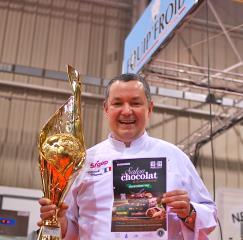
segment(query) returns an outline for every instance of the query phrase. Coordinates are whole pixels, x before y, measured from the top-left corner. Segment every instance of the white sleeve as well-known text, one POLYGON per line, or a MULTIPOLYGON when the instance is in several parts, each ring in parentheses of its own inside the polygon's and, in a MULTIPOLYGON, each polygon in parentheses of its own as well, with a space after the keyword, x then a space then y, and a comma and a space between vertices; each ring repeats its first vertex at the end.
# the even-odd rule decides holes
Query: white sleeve
POLYGON ((78 232, 78 228, 77 223, 72 221, 72 220, 68 218, 68 226, 66 234, 64 238, 61 239, 66 240, 70 240, 70 239, 74 240, 78 240, 79 239, 78 232))
POLYGON ((188 229, 182 221, 181 224, 184 239, 192 240, 201 240, 208 239, 207 235, 214 230, 217 225, 217 213, 216 206, 211 197, 203 182, 197 172, 195 168, 189 158, 183 153, 184 157, 185 157, 184 162, 185 169, 183 170, 188 173, 183 175, 187 177, 185 177, 186 187, 190 197, 190 200, 195 209, 197 214, 196 217, 194 232, 188 229))
POLYGON ((68 206, 67 214, 66 214, 68 222, 67 231, 65 237, 62 239, 65 240, 71 240, 69 239, 75 240, 79 239, 79 228, 78 224, 79 214, 79 208, 77 204, 79 196, 80 189, 82 189, 82 184, 80 180, 84 179, 83 178, 81 173, 73 183, 69 191, 66 196, 64 201, 68 206))

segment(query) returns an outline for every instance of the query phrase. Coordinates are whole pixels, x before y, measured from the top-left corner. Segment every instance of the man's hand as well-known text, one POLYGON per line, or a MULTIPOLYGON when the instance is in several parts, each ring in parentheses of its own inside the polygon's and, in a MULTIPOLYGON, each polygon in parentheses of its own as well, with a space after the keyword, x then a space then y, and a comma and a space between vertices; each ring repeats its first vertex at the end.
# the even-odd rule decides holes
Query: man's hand
POLYGON ((56 205, 52 204, 51 200, 46 198, 41 198, 39 201, 40 206, 41 204, 40 211, 40 216, 41 220, 40 221, 39 220, 37 224, 40 228, 43 224, 44 219, 45 220, 52 219, 52 218, 55 214, 55 211, 59 211, 57 213, 57 217, 59 222, 61 226, 62 236, 65 236, 67 229, 67 223, 66 212, 68 208, 68 205, 64 203, 57 209, 56 205))
MULTIPOLYGON (((170 207, 171 212, 172 212, 176 213, 178 217, 183 219, 188 217, 190 214, 191 207, 190 204, 190 200, 189 196, 187 192, 183 190, 175 190, 173 191, 168 192, 164 194, 163 193, 162 203, 164 203, 168 206, 170 207)), ((194 230, 196 217, 196 214, 195 213, 188 222, 183 221, 186 225, 186 226, 192 230, 194 230)))
POLYGON ((187 192, 183 190, 175 190, 165 193, 164 193, 162 201, 164 203, 171 208, 171 211, 175 213, 181 218, 185 218, 189 215, 190 209, 190 200, 189 196, 187 192))

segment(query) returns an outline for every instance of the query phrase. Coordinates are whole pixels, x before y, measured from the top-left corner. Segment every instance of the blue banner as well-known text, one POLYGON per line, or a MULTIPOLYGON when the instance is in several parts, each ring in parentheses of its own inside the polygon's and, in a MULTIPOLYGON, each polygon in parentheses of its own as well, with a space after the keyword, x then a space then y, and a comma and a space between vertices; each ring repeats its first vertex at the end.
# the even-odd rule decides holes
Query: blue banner
POLYGON ((153 0, 148 6, 132 30, 129 34, 125 41, 123 67, 122 73, 138 73, 141 69, 150 59, 152 55, 166 40, 170 35, 182 21, 185 17, 190 11, 198 2, 198 0, 153 0))

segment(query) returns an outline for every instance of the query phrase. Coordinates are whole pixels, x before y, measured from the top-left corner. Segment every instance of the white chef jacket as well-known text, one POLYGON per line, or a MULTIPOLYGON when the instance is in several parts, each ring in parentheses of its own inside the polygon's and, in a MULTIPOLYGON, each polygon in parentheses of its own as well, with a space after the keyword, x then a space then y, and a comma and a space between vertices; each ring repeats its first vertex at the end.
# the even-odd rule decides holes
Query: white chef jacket
MULTIPOLYGON (((178 218, 176 214, 168 212, 168 240, 204 240, 208 239, 207 234, 213 230, 217 224, 216 217, 216 207, 196 170, 188 157, 178 148, 174 145, 162 140, 150 137, 145 132, 142 136, 132 142, 130 147, 126 147, 122 142, 116 140, 109 135, 108 139, 87 150, 86 165, 74 182, 65 200, 69 207, 67 212, 68 222, 68 228, 64 240, 112 240, 116 239, 114 233, 111 233, 111 222, 113 199, 113 186, 112 161, 119 159, 148 158, 165 157, 167 160, 167 191, 178 189, 182 189, 188 192, 191 202, 196 210, 197 214, 194 231, 187 228, 183 222, 178 218)), ((137 239, 146 239, 141 236, 137 239)), ((152 234, 150 239, 155 239, 152 234)), ((131 239, 126 237, 123 239, 131 239)))

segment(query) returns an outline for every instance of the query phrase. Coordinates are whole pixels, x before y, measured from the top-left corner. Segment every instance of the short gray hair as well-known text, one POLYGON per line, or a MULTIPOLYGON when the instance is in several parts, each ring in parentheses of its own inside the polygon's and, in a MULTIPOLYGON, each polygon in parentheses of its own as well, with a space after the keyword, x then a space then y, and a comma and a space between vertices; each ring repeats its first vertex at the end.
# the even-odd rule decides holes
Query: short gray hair
POLYGON ((131 73, 125 73, 127 74, 122 74, 118 76, 117 76, 110 80, 106 87, 105 92, 105 102, 107 102, 109 96, 110 88, 113 83, 117 81, 126 82, 133 81, 137 81, 142 83, 147 101, 150 102, 151 100, 151 96, 150 89, 149 85, 145 79, 145 78, 140 75, 131 73))

